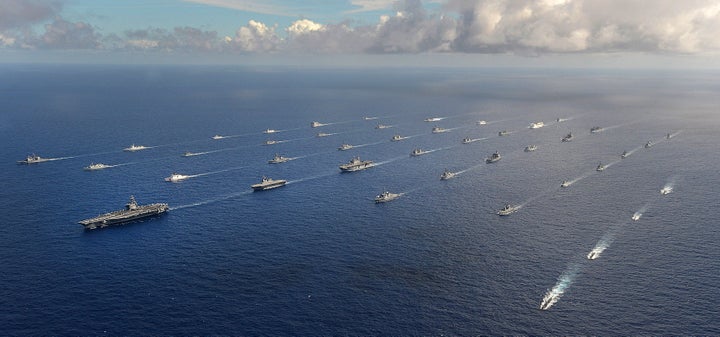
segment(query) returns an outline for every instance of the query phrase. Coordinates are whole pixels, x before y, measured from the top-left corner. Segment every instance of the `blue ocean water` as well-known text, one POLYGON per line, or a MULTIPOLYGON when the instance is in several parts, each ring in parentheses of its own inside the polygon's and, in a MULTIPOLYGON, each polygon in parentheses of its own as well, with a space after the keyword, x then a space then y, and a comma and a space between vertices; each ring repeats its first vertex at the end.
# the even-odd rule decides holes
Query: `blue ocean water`
POLYGON ((720 132, 720 81, 717 73, 592 70, 344 69, 303 69, 223 67, 1 65, 0 70, 0 215, 0 334, 5 335, 511 335, 719 335, 720 261, 717 196, 720 132), (141 203, 168 202, 172 210, 160 218, 88 232, 75 222, 122 207, 131 194, 141 203), (341 175, 338 165, 357 155, 380 164, 365 171, 341 175), (291 181, 286 187, 253 194, 249 187, 264 175, 291 181), (31 153, 61 159, 29 166, 15 163, 31 153), (371 199, 385 190, 404 194, 398 200, 378 205, 371 199), (508 202, 523 208, 504 218, 494 213, 508 202), (90 173, 81 169, 94 161, 118 166, 90 173), (195 176, 178 184, 162 181, 173 172, 195 176), (297 159, 276 166, 266 163, 276 153, 297 159), (445 168, 461 174, 445 182, 438 178, 445 168), (132 153, 121 151, 132 143, 153 148, 132 153), (496 150, 504 157, 495 164, 483 163, 496 150), (556 294, 549 308, 540 310, 545 294, 556 294), (408 156, 417 147, 434 151, 419 157, 408 156), (605 248, 595 260, 585 258, 596 246, 605 248), (336 150, 343 142, 357 146, 349 151, 336 150), (431 134, 433 126, 449 129, 447 133, 431 134), (389 141, 394 134, 411 137, 399 142, 389 141), (530 123, 544 121, 542 129, 528 129, 530 123), (660 195, 660 188, 672 185, 672 194, 660 195), (570 131, 575 136, 572 142, 559 142, 570 131), (536 152, 522 151, 530 143, 539 146, 536 152), (182 158, 187 150, 206 154, 182 158), (604 172, 594 171, 599 162, 608 166, 604 172), (465 136, 481 140, 461 145, 465 136), (329 125, 311 129, 312 120, 329 125), (262 145, 268 139, 284 141, 274 145, 262 145), (560 188, 563 180, 575 181, 570 187, 560 188), (643 214, 638 221, 630 220, 635 211, 643 214), (592 126, 605 128, 591 135, 592 126), (262 134, 267 127, 280 132, 262 134))

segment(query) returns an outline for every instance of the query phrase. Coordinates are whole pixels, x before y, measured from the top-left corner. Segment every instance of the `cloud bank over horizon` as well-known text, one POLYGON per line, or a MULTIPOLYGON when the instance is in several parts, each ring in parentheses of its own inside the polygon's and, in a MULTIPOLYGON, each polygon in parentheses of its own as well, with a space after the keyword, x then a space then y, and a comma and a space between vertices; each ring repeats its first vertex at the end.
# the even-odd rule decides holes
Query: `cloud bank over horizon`
MULTIPOLYGON (((301 17, 284 27, 254 19, 236 27, 234 35, 226 36, 215 31, 189 26, 179 26, 172 29, 142 28, 102 34, 98 27, 88 22, 74 22, 63 19, 63 2, 44 0, 0 0, 0 49, 39 50, 97 50, 120 51, 199 52, 233 54, 281 54, 304 53, 341 54, 465 53, 526 55, 631 52, 692 54, 713 53, 720 50, 720 3, 713 0, 630 0, 448 0, 441 2, 438 10, 429 11, 421 0, 356 0, 351 2, 359 11, 380 10, 392 4, 392 8, 371 24, 355 24, 351 21, 324 23, 301 17)), ((226 7, 234 1, 214 1, 226 7)))

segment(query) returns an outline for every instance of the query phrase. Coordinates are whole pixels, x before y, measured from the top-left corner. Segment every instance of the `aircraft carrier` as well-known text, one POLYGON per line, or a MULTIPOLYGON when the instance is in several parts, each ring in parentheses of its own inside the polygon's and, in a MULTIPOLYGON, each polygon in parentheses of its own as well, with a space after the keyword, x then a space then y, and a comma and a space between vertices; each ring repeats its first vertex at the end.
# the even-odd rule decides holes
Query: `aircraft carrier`
POLYGON ((129 202, 126 204, 125 209, 103 214, 93 218, 80 221, 78 223, 82 225, 87 229, 103 228, 112 225, 116 225, 130 222, 149 217, 158 215, 168 211, 169 207, 167 203, 158 203, 146 205, 138 205, 133 195, 131 196, 129 202))

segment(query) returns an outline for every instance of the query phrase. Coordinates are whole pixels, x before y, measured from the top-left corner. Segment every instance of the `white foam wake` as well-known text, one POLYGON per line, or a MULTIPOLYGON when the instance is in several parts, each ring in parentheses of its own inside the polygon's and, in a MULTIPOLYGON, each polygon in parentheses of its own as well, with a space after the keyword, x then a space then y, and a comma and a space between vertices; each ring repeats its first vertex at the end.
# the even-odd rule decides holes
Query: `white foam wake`
POLYGON ((551 308, 555 303, 557 303, 573 282, 578 272, 578 266, 572 266, 567 270, 559 277, 557 282, 554 287, 546 292, 541 303, 539 307, 542 310, 547 310, 551 308))
POLYGON ((587 259, 592 260, 599 258, 604 251, 610 246, 614 238, 612 234, 608 233, 601 238, 587 255, 587 259))

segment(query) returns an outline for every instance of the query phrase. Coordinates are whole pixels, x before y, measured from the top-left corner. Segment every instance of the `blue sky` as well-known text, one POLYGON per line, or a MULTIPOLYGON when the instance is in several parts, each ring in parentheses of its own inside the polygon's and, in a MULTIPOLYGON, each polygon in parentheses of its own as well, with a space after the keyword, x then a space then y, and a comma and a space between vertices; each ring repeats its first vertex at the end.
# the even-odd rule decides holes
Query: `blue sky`
POLYGON ((662 63, 686 62, 690 65, 717 64, 720 46, 720 3, 713 0, 350 0, 0 0, 0 62, 32 57, 51 60, 56 57, 90 61, 99 57, 139 59, 144 56, 168 61, 207 60, 231 60, 235 57, 294 59, 330 59, 341 58, 396 59, 402 55, 427 60, 429 54, 439 59, 452 55, 456 59, 496 60, 501 63, 511 60, 519 64, 555 59, 560 63, 581 63, 591 59, 614 65, 620 57, 635 62, 644 58, 662 63))

